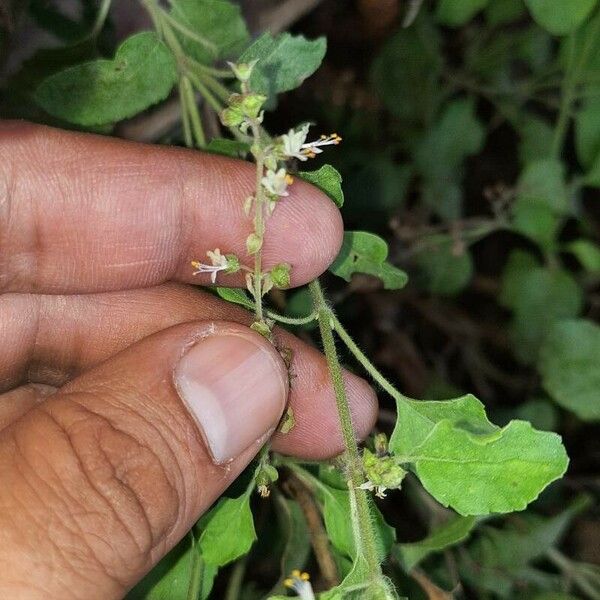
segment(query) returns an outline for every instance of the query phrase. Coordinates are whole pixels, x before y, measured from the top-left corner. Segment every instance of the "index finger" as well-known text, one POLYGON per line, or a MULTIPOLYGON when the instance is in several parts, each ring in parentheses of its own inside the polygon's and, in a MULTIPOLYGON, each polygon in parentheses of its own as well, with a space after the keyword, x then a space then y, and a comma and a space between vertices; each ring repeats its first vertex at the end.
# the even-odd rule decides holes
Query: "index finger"
MULTIPOLYGON (((255 166, 238 160, 177 148, 139 144, 111 138, 71 132, 20 122, 6 122, 0 125, 0 290, 4 292, 84 293, 144 287, 172 280, 208 284, 207 275, 192 276, 191 260, 205 260, 207 250, 218 248, 224 253, 234 253, 250 265, 244 243, 253 226, 242 210, 243 200, 254 191, 255 166)), ((332 202, 317 189, 297 179, 290 188, 290 195, 277 205, 268 225, 262 252, 265 268, 284 261, 292 265, 292 285, 301 285, 317 277, 333 261, 340 247, 343 230, 340 214, 332 202)), ((244 285, 242 275, 223 275, 222 285, 244 285)))

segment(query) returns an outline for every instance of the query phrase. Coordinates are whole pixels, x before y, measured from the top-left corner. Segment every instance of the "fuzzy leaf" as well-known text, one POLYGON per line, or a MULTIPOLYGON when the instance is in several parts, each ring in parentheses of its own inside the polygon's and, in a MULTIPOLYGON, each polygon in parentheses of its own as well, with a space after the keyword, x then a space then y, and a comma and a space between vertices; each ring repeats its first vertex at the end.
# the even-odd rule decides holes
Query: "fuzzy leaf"
POLYGON ((216 292, 221 298, 229 302, 240 305, 252 311, 255 309, 254 303, 244 290, 236 288, 217 287, 216 292))
POLYGON ((458 516, 440 526, 429 534, 426 538, 418 542, 413 543, 399 544, 394 547, 394 554, 397 556, 407 573, 410 571, 429 555, 455 545, 467 539, 475 525, 476 521, 474 516, 464 517, 458 516))
POLYGON ((440 33, 422 14, 411 27, 401 30, 389 39, 373 62, 371 76, 374 89, 381 98, 387 109, 395 116, 408 122, 425 123, 431 114, 435 114, 441 99, 439 80, 443 63, 441 49, 440 33))
POLYGON ((454 27, 460 26, 464 24, 472 18, 488 4, 490 0, 440 0, 436 13, 437 20, 442 24, 454 27))
POLYGON ((387 243, 377 235, 371 233, 359 231, 352 231, 344 233, 344 240, 340 252, 329 270, 336 275, 350 282, 354 273, 365 273, 379 278, 383 283, 385 289, 399 289, 405 286, 408 279, 406 273, 387 262, 388 248, 387 243))
POLYGON ((576 414, 582 419, 588 421, 600 421, 600 327, 590 321, 581 319, 564 321, 555 324, 543 344, 538 365, 544 388, 557 403, 576 414))
POLYGON ((498 429, 487 418, 484 405, 473 395, 469 394, 458 398, 440 401, 397 400, 397 410, 398 416, 395 427, 389 441, 389 449, 397 455, 409 454, 415 448, 425 441, 439 422, 446 420, 471 432, 484 434, 492 432, 498 429))
POLYGON ((209 63, 221 58, 236 56, 249 41, 249 35, 239 6, 227 0, 174 0, 172 3, 171 16, 197 37, 195 38, 179 30, 175 31, 183 47, 188 54, 200 62, 209 63))
POLYGON ((563 163, 554 159, 540 159, 527 164, 519 179, 518 186, 518 202, 530 202, 543 204, 558 214, 565 214, 568 210, 568 195, 565 182, 565 167, 563 163))
POLYGON ((306 78, 313 74, 322 62, 326 49, 326 41, 323 37, 313 40, 308 40, 302 36, 293 36, 287 32, 274 37, 269 33, 264 33, 241 55, 238 62, 248 63, 254 60, 259 60, 253 70, 250 82, 251 89, 256 93, 264 94, 273 98, 279 93, 291 90, 300 86, 306 78))
POLYGON ((437 121, 421 138, 415 150, 415 166, 425 181, 424 200, 440 217, 450 220, 459 218, 462 204, 462 192, 460 187, 463 163, 467 157, 481 151, 485 138, 485 129, 476 116, 474 102, 470 99, 459 99, 451 102, 447 105, 437 121))
POLYGON ((51 115, 79 125, 90 126, 115 122, 131 117, 167 97, 177 79, 176 65, 173 55, 153 32, 142 32, 130 37, 119 46, 113 60, 101 59, 79 64, 52 75, 43 81, 35 92, 35 101, 51 115))
POLYGON ((451 296, 457 294, 467 286, 473 274, 474 268, 472 259, 468 249, 464 248, 457 254, 454 250, 454 241, 445 236, 439 236, 439 243, 428 244, 427 248, 417 254, 415 258, 416 265, 419 270, 418 279, 419 283, 432 294, 451 296))
POLYGON ((246 554, 256 539, 253 517, 249 502, 250 497, 248 492, 237 498, 222 498, 206 517, 206 524, 199 541, 200 550, 206 563, 216 566, 222 566, 246 554))
POLYGON ((539 267, 530 269, 521 280, 521 286, 516 292, 513 306, 514 316, 512 324, 512 337, 516 344, 515 353, 520 360, 527 364, 533 362, 536 358, 540 347, 552 324, 561 320, 577 317, 583 305, 583 294, 581 289, 569 272, 561 269, 550 269, 539 267))
POLYGON ((565 35, 575 30, 589 15, 596 4, 597 0, 549 0, 524 0, 532 16, 537 23, 551 33, 560 36, 565 35))
POLYGON ((305 172, 299 172, 298 176, 302 179, 314 185, 330 197, 336 205, 341 208, 344 203, 344 193, 341 186, 342 178, 339 172, 332 165, 326 164, 315 171, 305 172))
POLYGON ((520 250, 513 250, 510 255, 502 273, 501 289, 498 301, 501 305, 507 308, 513 308, 516 304, 521 290, 525 281, 527 280, 529 272, 539 266, 539 262, 531 253, 520 250))
POLYGON ((478 435, 456 426, 449 420, 441 420, 423 443, 405 458, 414 465, 414 470, 426 490, 445 506, 450 506, 463 516, 511 512, 524 509, 531 501, 535 500, 546 486, 563 475, 568 465, 568 458, 559 436, 555 433, 535 431, 526 421, 512 421, 505 427, 488 434, 478 435))

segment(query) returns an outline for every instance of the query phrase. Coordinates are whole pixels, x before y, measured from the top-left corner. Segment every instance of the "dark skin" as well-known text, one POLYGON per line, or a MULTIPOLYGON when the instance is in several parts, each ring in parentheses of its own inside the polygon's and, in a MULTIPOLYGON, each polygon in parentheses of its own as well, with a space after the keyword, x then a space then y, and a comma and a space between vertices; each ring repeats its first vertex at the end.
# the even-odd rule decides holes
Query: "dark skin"
MULTIPOLYGON (((287 401, 294 411, 297 426, 288 434, 274 434, 271 445, 280 453, 321 460, 339 454, 343 446, 325 360, 319 352, 283 330, 276 333, 277 346, 292 349, 292 383, 288 390, 288 369, 273 346, 248 329, 251 315, 189 285, 210 283, 194 275, 190 263, 215 248, 245 256, 244 241, 251 228, 240 207, 245 197, 253 191, 253 165, 180 149, 141 145, 92 135, 70 133, 20 122, 6 122, 0 126, 0 321, 3 342, 0 357, 0 598, 120 599, 175 545, 253 458, 258 448, 255 444, 239 452, 225 465, 217 461, 172 379, 183 351, 209 331, 236 335, 254 343, 282 385, 272 409, 258 403, 256 411, 275 425, 287 401)), ((269 222, 264 248, 265 268, 280 262, 292 263, 292 286, 303 285, 324 271, 338 252, 342 235, 341 217, 331 201, 306 183, 296 182, 269 222)), ((372 427, 376 413, 375 394, 363 380, 347 372, 346 380, 357 436, 364 437, 372 427)), ((227 352, 199 372, 236 368, 236 352, 227 352)), ((232 275, 220 280, 224 285, 244 285, 242 276, 232 275)))

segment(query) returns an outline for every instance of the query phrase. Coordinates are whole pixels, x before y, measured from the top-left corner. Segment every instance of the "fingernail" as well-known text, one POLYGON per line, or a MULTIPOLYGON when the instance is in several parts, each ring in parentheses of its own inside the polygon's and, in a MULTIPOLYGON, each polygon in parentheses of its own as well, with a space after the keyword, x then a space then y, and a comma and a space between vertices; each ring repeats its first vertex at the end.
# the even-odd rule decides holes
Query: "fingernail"
POLYGON ((217 331, 194 344, 182 358, 175 370, 175 384, 180 396, 199 426, 208 450, 216 463, 225 463, 238 456, 249 447, 255 445, 257 451, 276 426, 284 409, 287 393, 287 381, 284 367, 274 349, 267 346, 268 342, 252 332, 217 331))

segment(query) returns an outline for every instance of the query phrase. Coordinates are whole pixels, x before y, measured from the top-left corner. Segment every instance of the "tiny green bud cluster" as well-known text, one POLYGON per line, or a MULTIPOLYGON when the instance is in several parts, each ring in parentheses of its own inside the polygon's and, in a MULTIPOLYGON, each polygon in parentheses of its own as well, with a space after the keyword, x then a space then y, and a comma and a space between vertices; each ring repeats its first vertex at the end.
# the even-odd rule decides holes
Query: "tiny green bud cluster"
POLYGON ((399 489, 407 471, 401 467, 396 458, 388 453, 388 448, 387 437, 382 433, 375 436, 374 441, 375 453, 371 452, 368 448, 364 449, 362 458, 363 468, 367 481, 359 487, 363 489, 374 491, 376 496, 384 498, 386 489, 399 489))
POLYGON ((279 475, 277 469, 267 462, 261 462, 257 468, 254 476, 257 489, 261 497, 265 498, 270 495, 270 486, 278 480, 279 475))

